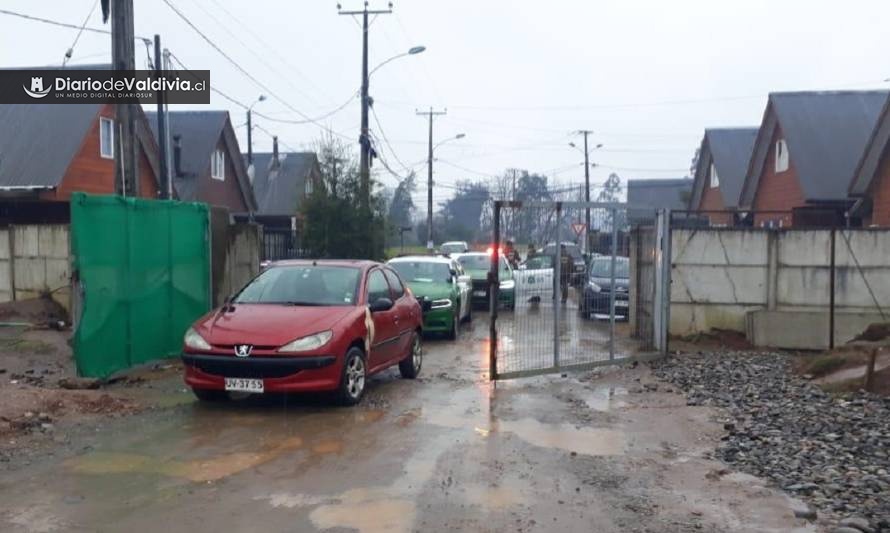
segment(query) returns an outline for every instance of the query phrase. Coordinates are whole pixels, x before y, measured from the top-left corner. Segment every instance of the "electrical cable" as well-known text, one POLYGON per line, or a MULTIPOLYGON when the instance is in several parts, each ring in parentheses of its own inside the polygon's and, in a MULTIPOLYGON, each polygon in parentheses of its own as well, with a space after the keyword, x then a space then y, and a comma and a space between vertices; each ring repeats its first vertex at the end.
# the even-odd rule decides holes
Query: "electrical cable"
POLYGON ((78 42, 86 27, 87 23, 94 12, 100 0, 95 0, 92 5, 92 6, 79 29, 71 45, 67 50, 63 59, 62 66, 64 69, 69 59, 73 56, 74 49, 78 42))

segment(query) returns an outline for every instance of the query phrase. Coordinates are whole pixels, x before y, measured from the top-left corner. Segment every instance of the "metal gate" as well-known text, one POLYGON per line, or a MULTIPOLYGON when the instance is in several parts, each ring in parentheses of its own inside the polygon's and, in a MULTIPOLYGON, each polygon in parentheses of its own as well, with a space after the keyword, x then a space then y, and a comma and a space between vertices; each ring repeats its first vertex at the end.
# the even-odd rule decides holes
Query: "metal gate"
POLYGON ((494 203, 492 259, 488 282, 490 323, 489 342, 490 379, 505 379, 571 370, 578 370, 660 355, 666 351, 669 278, 669 212, 620 203, 580 202, 519 202, 499 201, 494 203))

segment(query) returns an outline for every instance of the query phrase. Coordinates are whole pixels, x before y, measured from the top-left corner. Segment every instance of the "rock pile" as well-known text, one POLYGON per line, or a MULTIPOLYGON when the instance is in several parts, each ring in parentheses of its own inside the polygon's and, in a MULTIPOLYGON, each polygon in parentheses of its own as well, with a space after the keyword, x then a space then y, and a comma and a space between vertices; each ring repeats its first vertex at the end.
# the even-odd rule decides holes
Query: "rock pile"
POLYGON ((683 389, 689 405, 717 406, 725 409, 729 416, 723 425, 727 433, 717 450, 717 458, 740 470, 769 479, 785 490, 815 506, 821 516, 838 521, 838 526, 861 531, 890 531, 890 400, 862 392, 843 396, 833 396, 791 372, 788 355, 773 353, 722 352, 675 355, 653 365, 656 375, 683 389))

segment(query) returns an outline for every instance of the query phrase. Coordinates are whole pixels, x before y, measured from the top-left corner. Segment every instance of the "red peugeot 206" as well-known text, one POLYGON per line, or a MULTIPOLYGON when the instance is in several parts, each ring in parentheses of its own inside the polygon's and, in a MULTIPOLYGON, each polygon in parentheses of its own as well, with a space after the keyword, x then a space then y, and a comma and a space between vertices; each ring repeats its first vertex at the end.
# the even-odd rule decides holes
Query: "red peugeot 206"
POLYGON ((402 377, 412 379, 418 375, 422 362, 421 328, 422 316, 420 305, 395 272, 384 265, 369 261, 283 261, 272 264, 222 307, 200 318, 185 332, 182 358, 185 368, 185 381, 201 401, 228 400, 230 392, 254 393, 275 392, 334 392, 341 403, 351 405, 360 402, 368 376, 398 364, 402 377))

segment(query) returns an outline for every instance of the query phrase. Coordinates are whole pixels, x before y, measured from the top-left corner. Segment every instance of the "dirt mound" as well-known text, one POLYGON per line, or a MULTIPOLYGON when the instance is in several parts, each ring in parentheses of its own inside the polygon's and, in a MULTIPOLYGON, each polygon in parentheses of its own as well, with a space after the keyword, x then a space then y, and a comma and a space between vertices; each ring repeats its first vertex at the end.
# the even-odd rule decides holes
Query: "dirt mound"
POLYGON ((860 341, 877 342, 885 340, 890 340, 890 322, 882 322, 880 323, 875 323, 871 324, 861 333, 854 338, 853 341, 860 341))

